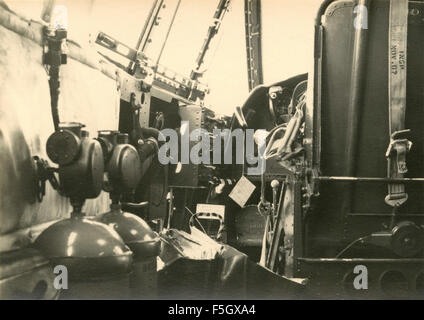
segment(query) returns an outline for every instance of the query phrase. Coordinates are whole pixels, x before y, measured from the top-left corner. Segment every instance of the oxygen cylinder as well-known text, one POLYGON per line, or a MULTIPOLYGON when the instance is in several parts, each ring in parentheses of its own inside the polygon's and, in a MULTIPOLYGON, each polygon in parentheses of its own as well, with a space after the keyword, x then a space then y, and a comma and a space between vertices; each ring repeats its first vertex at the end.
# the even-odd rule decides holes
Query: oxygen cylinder
POLYGON ((82 130, 83 125, 76 123, 59 124, 59 129, 48 138, 47 145, 47 153, 51 160, 59 165, 60 192, 70 199, 73 210, 70 218, 55 223, 42 232, 34 244, 50 261, 55 266, 64 266, 67 274, 68 285, 63 286, 62 297, 66 299, 91 299, 124 298, 128 296, 128 285, 129 273, 132 260, 132 253, 115 230, 104 224, 91 220, 81 210, 86 199, 97 197, 100 193, 103 184, 104 160, 102 149, 99 142, 89 138, 88 133, 82 130))
POLYGON ((131 298, 155 298, 157 285, 157 256, 159 255, 160 245, 159 237, 149 226, 144 220, 133 214, 122 211, 120 201, 123 194, 132 193, 140 181, 141 177, 141 163, 138 152, 132 145, 128 144, 128 136, 125 134, 118 134, 114 132, 107 133, 102 130, 101 135, 104 140, 115 144, 109 156, 105 157, 106 161, 105 166, 107 169, 108 189, 112 201, 110 211, 103 214, 98 217, 98 221, 106 224, 114 229, 122 238, 126 245, 130 248, 134 255, 132 270, 130 277, 131 298))

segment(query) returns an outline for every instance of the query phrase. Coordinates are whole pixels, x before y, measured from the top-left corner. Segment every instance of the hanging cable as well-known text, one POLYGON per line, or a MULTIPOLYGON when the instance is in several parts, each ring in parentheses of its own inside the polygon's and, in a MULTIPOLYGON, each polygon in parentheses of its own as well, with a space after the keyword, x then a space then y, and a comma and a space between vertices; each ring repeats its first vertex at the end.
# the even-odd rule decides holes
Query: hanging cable
POLYGON ((165 47, 167 43, 171 30, 175 21, 175 19, 181 3, 181 0, 178 0, 178 2, 173 14, 170 24, 168 28, 166 36, 160 51, 155 64, 156 68, 158 67, 159 63, 165 47))

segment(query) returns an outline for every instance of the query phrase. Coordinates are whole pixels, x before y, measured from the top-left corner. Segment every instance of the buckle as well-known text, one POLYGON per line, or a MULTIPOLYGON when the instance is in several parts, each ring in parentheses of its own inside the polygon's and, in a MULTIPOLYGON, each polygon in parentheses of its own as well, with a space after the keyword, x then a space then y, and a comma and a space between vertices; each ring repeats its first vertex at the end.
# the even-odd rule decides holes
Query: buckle
MULTIPOLYGON (((411 131, 408 129, 394 132, 391 136, 390 143, 386 152, 386 158, 388 159, 389 173, 389 177, 402 177, 408 171, 406 163, 406 155, 410 150, 413 144, 404 136, 411 131)), ((393 207, 398 207, 407 201, 408 195, 405 191, 405 186, 400 183, 393 183, 388 185, 388 194, 385 199, 385 203, 393 207)))
POLYGON ((392 134, 390 143, 386 152, 386 158, 393 160, 392 158, 395 153, 396 155, 396 160, 397 174, 404 174, 408 171, 406 163, 406 155, 410 150, 412 146, 412 142, 405 138, 397 138, 401 135, 410 132, 409 128, 408 130, 397 131, 392 134))
POLYGON ((389 193, 385 198, 385 203, 390 206, 393 207, 399 207, 403 204, 408 200, 408 195, 404 190, 398 193, 393 193, 394 190, 391 190, 391 186, 389 186, 389 193))

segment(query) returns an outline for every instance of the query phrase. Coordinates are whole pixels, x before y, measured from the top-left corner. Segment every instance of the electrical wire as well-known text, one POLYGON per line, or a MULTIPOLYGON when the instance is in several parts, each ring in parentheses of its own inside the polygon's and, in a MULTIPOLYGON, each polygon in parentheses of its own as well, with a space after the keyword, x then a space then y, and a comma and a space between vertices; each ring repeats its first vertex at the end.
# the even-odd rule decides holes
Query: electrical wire
POLYGON ((338 254, 337 254, 335 258, 337 259, 338 258, 342 255, 353 246, 358 243, 361 242, 362 242, 371 237, 371 235, 367 235, 369 236, 362 237, 353 241, 338 254))
POLYGON ((186 205, 185 208, 187 210, 188 210, 191 215, 191 219, 192 218, 196 219, 202 229, 202 230, 206 235, 207 233, 203 227, 200 221, 197 217, 197 215, 192 212, 186 205))

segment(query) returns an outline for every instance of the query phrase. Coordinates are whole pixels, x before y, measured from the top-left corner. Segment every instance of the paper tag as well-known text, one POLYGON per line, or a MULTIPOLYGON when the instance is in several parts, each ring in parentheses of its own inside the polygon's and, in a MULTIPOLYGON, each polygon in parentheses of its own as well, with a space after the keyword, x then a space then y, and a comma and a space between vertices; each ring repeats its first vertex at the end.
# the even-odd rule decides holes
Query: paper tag
POLYGON ((233 189, 229 195, 229 197, 241 207, 243 208, 250 197, 256 188, 256 186, 246 178, 247 177, 242 176, 233 189))
POLYGON ((196 209, 196 213, 214 213, 224 218, 225 214, 225 207, 224 205, 204 204, 197 204, 196 209))

